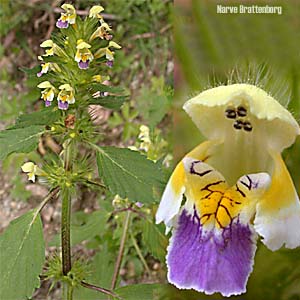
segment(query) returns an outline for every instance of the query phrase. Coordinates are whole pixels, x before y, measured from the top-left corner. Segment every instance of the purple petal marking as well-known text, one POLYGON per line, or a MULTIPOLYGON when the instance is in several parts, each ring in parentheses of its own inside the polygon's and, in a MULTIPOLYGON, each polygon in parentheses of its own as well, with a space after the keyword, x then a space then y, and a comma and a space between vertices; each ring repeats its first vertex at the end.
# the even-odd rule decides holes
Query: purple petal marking
POLYGON ((254 256, 256 248, 256 234, 250 227, 239 222, 239 220, 234 220, 231 225, 225 228, 222 233, 217 233, 213 230, 209 231, 204 231, 203 227, 201 226, 197 215, 191 216, 184 210, 179 218, 178 226, 174 231, 168 249, 167 261, 168 269, 168 280, 179 288, 193 289, 208 294, 219 292, 225 296, 236 295, 246 292, 246 283, 249 276, 252 271, 254 256))
POLYGON ((41 71, 37 73, 37 77, 41 77, 43 74, 43 72, 41 71))
POLYGON ((86 62, 80 61, 78 63, 79 68, 82 69, 88 69, 89 65, 89 61, 87 60, 86 62))
POLYGON ((108 60, 106 63, 107 66, 111 68, 112 66, 113 68, 113 65, 114 61, 112 60, 108 60))
POLYGON ((47 107, 51 106, 51 101, 47 100, 45 102, 45 106, 47 107))
POLYGON ((60 100, 58 102, 58 108, 62 110, 67 110, 69 106, 69 104, 66 100, 65 102, 60 100))
POLYGON ((59 28, 68 28, 69 24, 68 21, 63 21, 60 19, 58 19, 57 23, 56 21, 56 26, 59 28))

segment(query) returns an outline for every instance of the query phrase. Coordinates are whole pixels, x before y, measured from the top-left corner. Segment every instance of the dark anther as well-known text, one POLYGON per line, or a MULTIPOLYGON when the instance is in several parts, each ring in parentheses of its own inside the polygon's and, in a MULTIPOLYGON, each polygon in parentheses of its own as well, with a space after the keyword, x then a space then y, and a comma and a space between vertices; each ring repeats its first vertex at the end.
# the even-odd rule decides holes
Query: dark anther
POLYGON ((239 130, 243 128, 243 124, 245 124, 240 120, 236 120, 233 125, 234 128, 239 130))
POLYGON ((236 112, 235 110, 231 108, 227 108, 225 112, 226 117, 230 119, 235 119, 236 117, 236 112))
POLYGON ((243 123, 243 128, 244 130, 249 132, 252 131, 252 126, 250 122, 246 121, 243 123))
POLYGON ((247 109, 245 107, 241 106, 240 105, 237 109, 237 113, 239 117, 245 117, 247 114, 247 109))

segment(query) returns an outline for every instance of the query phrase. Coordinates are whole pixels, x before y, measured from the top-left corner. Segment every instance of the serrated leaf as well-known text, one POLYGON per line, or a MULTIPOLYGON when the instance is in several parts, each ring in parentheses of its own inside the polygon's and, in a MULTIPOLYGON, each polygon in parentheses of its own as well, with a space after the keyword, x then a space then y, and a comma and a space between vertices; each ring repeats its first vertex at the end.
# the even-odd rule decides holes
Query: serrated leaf
POLYGON ((39 215, 36 210, 32 210, 11 222, 9 226, 6 230, 0 237, 0 266, 1 270, 0 275, 0 299, 13 300, 19 300, 31 298, 34 290, 40 286, 39 274, 41 273, 45 257, 45 248, 43 236, 42 222, 39 215))
POLYGON ((157 258, 162 262, 166 261, 165 260, 166 252, 166 248, 168 244, 168 240, 166 236, 160 231, 158 226, 154 224, 149 220, 146 220, 143 224, 143 232, 142 237, 145 244, 152 255, 157 258))
POLYGON ((112 192, 123 198, 128 198, 132 201, 146 202, 150 202, 154 201, 153 192, 153 188, 160 185, 162 181, 162 175, 158 166, 153 162, 149 160, 138 152, 124 148, 108 147, 97 147, 97 162, 99 175, 104 182, 112 192))
MULTIPOLYGON (((91 274, 89 278, 86 278, 86 282, 100 286, 109 289, 111 284, 112 276, 113 276, 115 259, 114 255, 109 250, 106 244, 105 244, 100 252, 96 254, 92 261, 91 266, 91 274)), ((106 299, 107 297, 100 293, 83 287, 78 287, 80 288, 75 289, 73 298, 76 300, 93 300, 106 299)))
POLYGON ((44 126, 28 126, 30 127, 22 128, 11 129, 5 130, 0 132, 0 160, 4 159, 10 154, 14 152, 19 153, 27 153, 33 151, 37 147, 40 136, 44 130, 44 126))
POLYGON ((28 114, 24 114, 19 116, 16 121, 16 124, 11 128, 9 129, 21 128, 33 125, 50 125, 52 124, 60 118, 61 112, 56 108, 53 109, 45 108, 46 109, 28 114))
MULTIPOLYGON (((102 231, 108 219, 109 215, 110 214, 105 211, 100 210, 102 211, 97 211, 87 216, 86 220, 86 224, 80 225, 71 224, 71 246, 73 246, 85 240, 86 240, 90 239, 94 237, 102 231)), ((49 244, 51 246, 60 246, 60 234, 57 234, 49 244)))
POLYGON ((120 108, 126 100, 128 98, 125 96, 102 96, 104 97, 99 97, 90 99, 88 102, 89 104, 100 105, 106 108, 113 109, 115 110, 120 108))
POLYGON ((130 285, 119 288, 114 291, 114 292, 124 300, 154 300, 156 295, 159 293, 159 289, 160 289, 164 286, 160 284, 136 284, 134 285, 130 285))

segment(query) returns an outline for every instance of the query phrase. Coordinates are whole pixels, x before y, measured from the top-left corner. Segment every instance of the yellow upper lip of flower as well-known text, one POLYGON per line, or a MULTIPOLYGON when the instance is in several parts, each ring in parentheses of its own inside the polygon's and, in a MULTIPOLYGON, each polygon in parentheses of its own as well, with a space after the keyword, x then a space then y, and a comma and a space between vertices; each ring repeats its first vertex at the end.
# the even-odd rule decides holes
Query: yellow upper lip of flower
POLYGON ((48 81, 44 81, 42 82, 37 86, 38 88, 45 89, 49 88, 54 89, 54 86, 48 81))
POLYGON ((77 44, 76 48, 80 50, 82 49, 91 48, 91 45, 87 43, 82 40, 78 40, 77 43, 77 44))
POLYGON ((73 88, 68 84, 62 84, 64 85, 60 85, 59 88, 61 90, 63 90, 73 92, 73 88))
POLYGON ((89 12, 89 17, 97 17, 99 13, 100 13, 105 10, 104 9, 103 7, 99 5, 96 5, 92 7, 89 12))
POLYGON ((69 4, 65 4, 67 3, 64 4, 60 7, 66 11, 66 12, 70 14, 74 14, 76 11, 73 5, 69 4))
POLYGON ((276 140, 276 148, 283 149, 291 145, 294 141, 296 136, 300 134, 300 129, 297 122, 289 111, 285 109, 282 105, 267 93, 256 86, 248 84, 232 84, 234 85, 220 86, 205 91, 186 102, 183 107, 204 135, 210 138, 220 138, 225 127, 227 121, 224 114, 226 107, 242 103, 246 103, 250 114, 257 120, 267 121, 264 124, 268 133, 273 133, 269 136, 271 144, 271 139, 276 140))

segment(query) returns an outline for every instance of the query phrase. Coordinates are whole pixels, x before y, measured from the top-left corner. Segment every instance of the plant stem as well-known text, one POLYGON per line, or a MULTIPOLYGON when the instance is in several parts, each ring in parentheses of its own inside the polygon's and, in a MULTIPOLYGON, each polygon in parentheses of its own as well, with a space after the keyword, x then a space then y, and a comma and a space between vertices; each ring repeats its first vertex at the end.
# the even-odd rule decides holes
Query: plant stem
POLYGON ((55 188, 51 190, 48 194, 40 204, 37 209, 37 213, 41 213, 40 212, 47 203, 49 201, 56 196, 59 191, 59 187, 55 187, 55 188))
MULTIPOLYGON (((71 260, 70 229, 71 215, 71 192, 70 187, 65 186, 62 190, 62 201, 61 224, 61 235, 62 257, 62 271, 63 275, 67 276, 70 271, 72 267, 71 260)), ((71 161, 70 157, 71 151, 71 144, 67 141, 65 145, 64 154, 64 166, 66 174, 70 170, 71 166, 71 161)), ((72 300, 73 288, 69 283, 66 287, 66 294, 65 299, 72 300)))
POLYGON ((146 261, 142 254, 142 253, 137 243, 135 238, 131 232, 130 234, 133 245, 134 246, 137 253, 147 272, 150 278, 151 276, 151 272, 149 266, 148 266, 146 261))
POLYGON ((62 285, 62 299, 68 300, 72 300, 73 298, 73 288, 70 284, 69 282, 63 282, 62 285))
POLYGON ((71 269, 71 257, 70 236, 70 214, 71 208, 70 210, 71 202, 70 192, 68 189, 64 189, 62 195, 62 204, 61 225, 61 237, 62 253, 62 257, 63 275, 67 275, 71 269))
POLYGON ((116 285, 117 281, 123 256, 126 239, 129 226, 130 217, 131 215, 131 211, 127 211, 126 218, 124 224, 123 232, 122 234, 119 251, 114 270, 114 272, 111 284, 111 290, 114 290, 116 285))
POLYGON ((110 290, 100 287, 93 285, 83 281, 81 281, 81 285, 86 288, 87 288, 100 292, 113 297, 120 299, 121 298, 110 290))

